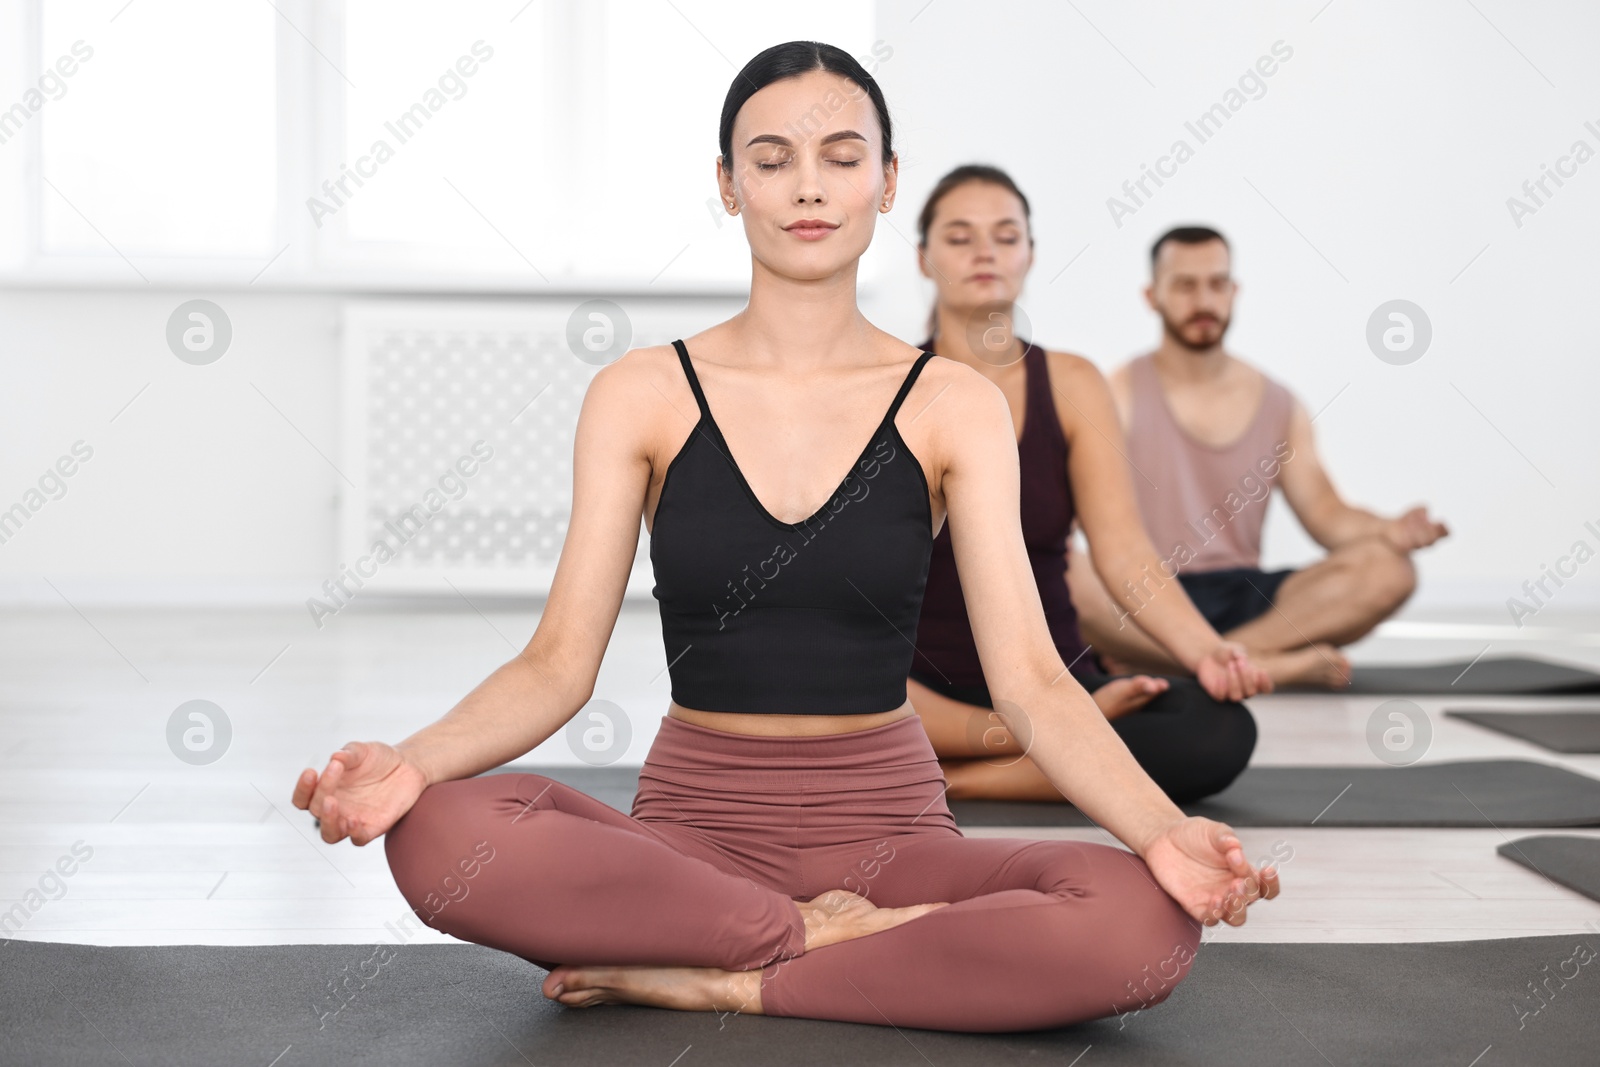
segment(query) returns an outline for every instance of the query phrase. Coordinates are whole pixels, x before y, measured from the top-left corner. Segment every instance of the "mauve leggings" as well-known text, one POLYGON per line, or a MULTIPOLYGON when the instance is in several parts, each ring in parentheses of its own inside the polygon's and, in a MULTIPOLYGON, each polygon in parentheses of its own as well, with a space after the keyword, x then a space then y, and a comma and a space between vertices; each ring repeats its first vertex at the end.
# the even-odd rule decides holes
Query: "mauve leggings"
POLYGON ((780 738, 733 734, 665 717, 642 770, 630 816, 541 774, 500 773, 434 784, 385 836, 386 855, 399 888, 416 913, 437 930, 517 955, 546 970, 558 964, 703 966, 735 970, 761 969, 764 1014, 958 1031, 1010 1031, 1054 1027, 1159 1004, 1186 975, 1199 944, 1200 927, 1155 883, 1141 858, 1108 844, 963 836, 943 799, 946 784, 918 715, 881 726, 847 734, 780 738), (849 889, 886 908, 947 900, 951 904, 889 930, 804 952, 804 928, 795 902, 832 889, 849 889))

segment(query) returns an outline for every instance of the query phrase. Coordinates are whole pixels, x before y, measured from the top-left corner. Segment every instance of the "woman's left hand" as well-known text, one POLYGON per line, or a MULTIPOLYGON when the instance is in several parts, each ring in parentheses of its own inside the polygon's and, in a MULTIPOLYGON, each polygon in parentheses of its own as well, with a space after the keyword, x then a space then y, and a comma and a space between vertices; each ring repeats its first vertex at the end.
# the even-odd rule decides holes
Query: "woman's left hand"
POLYGON ((1266 670, 1255 664, 1244 646, 1236 642, 1222 641, 1196 666, 1195 673, 1198 681, 1214 699, 1238 701, 1257 694, 1273 692, 1274 685, 1266 670))
POLYGON ((1200 817, 1188 817, 1172 825, 1145 848, 1142 856, 1160 886, 1193 918, 1209 927, 1220 921, 1239 927, 1246 921, 1246 909, 1254 900, 1275 898, 1280 890, 1278 871, 1269 864, 1258 869, 1246 860, 1241 844, 1229 825, 1200 817))

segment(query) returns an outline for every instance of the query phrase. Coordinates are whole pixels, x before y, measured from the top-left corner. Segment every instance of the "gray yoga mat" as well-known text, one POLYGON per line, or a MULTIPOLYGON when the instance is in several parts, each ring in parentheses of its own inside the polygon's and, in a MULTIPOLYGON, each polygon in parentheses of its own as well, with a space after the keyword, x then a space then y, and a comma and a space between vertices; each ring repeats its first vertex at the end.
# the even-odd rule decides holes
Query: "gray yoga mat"
MULTIPOLYGON (((1534 761, 1501 759, 1418 764, 1408 767, 1370 766, 1248 767, 1226 791, 1185 808, 1189 813, 1225 821, 1236 827, 1283 826, 1404 827, 1541 827, 1600 826, 1600 780, 1534 761)), ((959 825, 993 827, 1088 826, 1092 823, 1078 809, 1064 802, 949 800, 949 806, 959 825)), ((578 768, 513 765, 498 770, 542 773, 589 793, 625 813, 630 812, 639 770, 633 767, 578 768)))
POLYGON ((1600 693, 1600 674, 1579 667, 1527 657, 1487 657, 1476 660, 1421 664, 1353 665, 1351 685, 1342 692, 1360 694, 1519 695, 1548 695, 1600 693))
MULTIPOLYGON (((1600 826, 1600 780, 1542 763, 1520 760, 1475 760, 1419 764, 1407 766, 1248 767, 1229 788, 1209 799, 1183 806, 1187 813, 1225 821, 1236 827, 1269 826, 1416 827, 1525 827, 1600 826)), ((951 800, 949 808, 963 826, 1090 826, 1084 814, 1064 803, 951 800)))
POLYGON ((1448 709, 1445 714, 1540 746, 1550 751, 1567 754, 1600 754, 1600 710, 1577 709, 1510 711, 1482 709, 1448 709))
POLYGON ((474 945, 392 945, 378 958, 370 945, 99 947, 16 941, 0 945, 0 1062, 43 1067, 213 1067, 218 1064, 293 1067, 304 1065, 622 1067, 866 1064, 912 1067, 984 1067, 999 1063, 1277 1067, 1286 1064, 1589 1064, 1600 1039, 1600 961, 1591 962, 1563 985, 1558 977, 1541 1000, 1529 986, 1559 972, 1581 944, 1600 944, 1592 934, 1403 944, 1202 944, 1190 974, 1162 1005, 1126 1015, 1043 1032, 975 1034, 810 1020, 616 1006, 574 1010, 544 999, 538 987, 546 972, 513 955, 474 945), (321 1026, 329 981, 360 972, 371 976, 321 1026))
POLYGON ((1520 838, 1504 843, 1497 848, 1498 854, 1524 866, 1565 887, 1600 902, 1600 839, 1573 835, 1538 835, 1520 838))

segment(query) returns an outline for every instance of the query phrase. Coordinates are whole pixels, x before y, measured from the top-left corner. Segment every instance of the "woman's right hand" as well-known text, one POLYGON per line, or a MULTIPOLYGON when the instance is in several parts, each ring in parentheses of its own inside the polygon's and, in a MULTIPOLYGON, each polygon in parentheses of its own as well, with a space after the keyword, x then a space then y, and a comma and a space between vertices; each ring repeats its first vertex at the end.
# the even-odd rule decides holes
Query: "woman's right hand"
POLYGON ((348 836, 356 846, 366 845, 387 831, 410 809, 427 784, 426 776, 397 749, 383 742, 351 742, 333 754, 321 776, 308 766, 299 777, 292 798, 296 807, 310 811, 319 820, 322 839, 331 845, 348 836))
POLYGON ((1236 702, 1260 693, 1270 693, 1276 688, 1268 672, 1253 661, 1247 648, 1238 642, 1222 640, 1194 668, 1196 679, 1214 700, 1236 702))

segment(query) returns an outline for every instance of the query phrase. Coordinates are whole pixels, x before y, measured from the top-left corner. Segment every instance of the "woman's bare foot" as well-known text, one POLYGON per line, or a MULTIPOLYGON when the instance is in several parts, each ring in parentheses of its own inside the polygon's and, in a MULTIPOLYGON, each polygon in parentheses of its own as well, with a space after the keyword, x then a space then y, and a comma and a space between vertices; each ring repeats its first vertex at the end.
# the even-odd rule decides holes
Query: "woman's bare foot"
POLYGON ((941 758, 939 762, 942 773, 946 781, 945 796, 947 800, 970 799, 975 795, 975 775, 973 769, 983 761, 972 758, 941 758))
POLYGON ((889 929, 941 907, 947 906, 948 902, 929 903, 895 908, 879 908, 862 895, 836 888, 806 902, 797 902, 805 923, 807 951, 889 929))
POLYGON ((1092 697, 1108 721, 1139 710, 1171 685, 1166 679, 1147 675, 1139 675, 1134 677, 1113 679, 1093 691, 1092 697))
POLYGON ((1299 686, 1332 689, 1342 689, 1350 684, 1350 664, 1348 659, 1337 647, 1330 644, 1320 643, 1296 649, 1272 652, 1250 651, 1251 659, 1268 672, 1276 686, 1299 686))
POLYGON ((1138 666, 1132 661, 1123 659, 1105 651, 1101 651, 1097 654, 1100 661, 1108 673, 1118 675, 1138 673, 1138 666))
POLYGON ((561 966, 552 970, 541 986, 546 996, 570 1007, 589 1007, 602 1004, 623 1003, 692 1011, 727 1011, 762 1015, 760 991, 762 970, 730 971, 717 968, 649 966, 561 966))
MULTIPOLYGON (((553 969, 542 985, 543 994, 567 1006, 582 1007, 611 1003, 627 1003, 689 1011, 730 1011, 762 1015, 761 997, 762 969, 734 971, 705 967, 626 966, 562 966, 553 969)), ((897 908, 878 908, 861 895, 838 888, 805 902, 796 901, 805 925, 805 952, 892 928, 948 904, 944 901, 897 908)))

